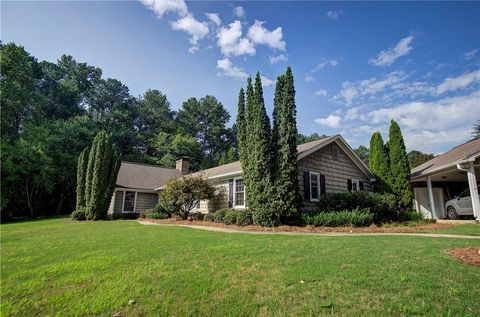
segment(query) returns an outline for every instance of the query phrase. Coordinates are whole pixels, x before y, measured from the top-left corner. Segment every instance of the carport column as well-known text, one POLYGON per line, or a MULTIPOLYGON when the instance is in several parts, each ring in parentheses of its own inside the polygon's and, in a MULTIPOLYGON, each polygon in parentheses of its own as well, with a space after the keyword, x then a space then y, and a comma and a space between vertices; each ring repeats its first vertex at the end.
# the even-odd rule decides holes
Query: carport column
POLYGON ((431 176, 428 176, 427 179, 427 185, 428 197, 430 206, 431 216, 432 214, 432 219, 437 219, 435 210, 433 192, 432 187, 431 176))
POLYGON ((469 167, 467 173, 472 204, 474 217, 478 220, 480 220, 480 203, 477 185, 476 177, 473 162, 469 162, 469 167))

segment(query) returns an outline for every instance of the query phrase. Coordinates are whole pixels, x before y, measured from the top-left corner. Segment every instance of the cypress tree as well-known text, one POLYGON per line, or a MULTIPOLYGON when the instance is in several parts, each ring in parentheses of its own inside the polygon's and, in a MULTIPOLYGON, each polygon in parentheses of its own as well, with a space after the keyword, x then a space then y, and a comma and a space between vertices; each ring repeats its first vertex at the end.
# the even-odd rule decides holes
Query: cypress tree
POLYGON ((247 124, 253 128, 247 132, 252 136, 252 142, 249 149, 248 160, 249 160, 250 184, 251 190, 248 194, 251 198, 249 202, 252 210, 254 221, 261 225, 272 226, 278 222, 278 214, 274 214, 274 211, 269 206, 269 197, 272 190, 271 181, 271 176, 270 125, 268 115, 267 117, 263 96, 263 91, 260 74, 258 71, 255 79, 254 100, 254 105, 253 120, 252 124, 247 124))
POLYGON ((279 130, 279 116, 282 108, 283 102, 283 91, 284 87, 285 75, 277 76, 276 86, 274 96, 274 107, 272 115, 272 131, 271 142, 272 164, 272 172, 275 173, 278 171, 278 158, 279 140, 280 138, 278 128, 279 130))
MULTIPOLYGON (((253 192, 252 183, 250 180, 250 167, 251 165, 250 154, 253 141, 254 143, 252 131, 253 132, 254 103, 254 91, 251 77, 247 78, 246 96, 245 119, 244 127, 245 135, 245 140, 244 144, 240 149, 240 160, 243 171, 244 182, 247 193, 253 192)), ((247 194, 246 197, 246 202, 249 207, 251 206, 251 202, 253 195, 247 194)))
POLYGON ((278 123, 277 160, 277 170, 274 189, 276 190, 277 201, 281 201, 283 206, 279 208, 283 216, 288 217, 295 215, 300 208, 301 200, 298 187, 297 140, 296 109, 294 80, 292 70, 288 67, 284 78, 281 108, 277 109, 278 123))
POLYGON ((392 190, 396 197, 400 207, 404 209, 411 207, 413 198, 411 187, 410 168, 403 136, 399 125, 392 119, 390 124, 388 147, 389 151, 390 169, 392 174, 391 185, 392 190))
POLYGON ((368 157, 369 163, 370 168, 374 174, 376 179, 376 183, 374 187, 376 192, 390 192, 391 190, 389 185, 391 181, 391 173, 389 163, 389 159, 386 145, 384 143, 380 132, 378 131, 373 133, 370 141, 370 148, 368 157))
POLYGON ((92 188, 93 172, 96 153, 99 139, 98 138, 98 133, 97 135, 94 139, 88 155, 88 160, 86 173, 85 180, 85 204, 86 210, 87 208, 86 214, 89 214, 88 208, 92 193, 92 188))
POLYGON ((76 205, 76 210, 79 210, 85 207, 85 201, 86 203, 85 194, 85 190, 86 178, 88 159, 88 148, 85 148, 79 156, 77 166, 77 182, 76 205))
POLYGON ((237 143, 238 151, 241 161, 244 157, 244 151, 246 144, 246 132, 245 109, 245 96, 243 88, 241 88, 239 93, 238 102, 236 122, 237 136, 237 143))

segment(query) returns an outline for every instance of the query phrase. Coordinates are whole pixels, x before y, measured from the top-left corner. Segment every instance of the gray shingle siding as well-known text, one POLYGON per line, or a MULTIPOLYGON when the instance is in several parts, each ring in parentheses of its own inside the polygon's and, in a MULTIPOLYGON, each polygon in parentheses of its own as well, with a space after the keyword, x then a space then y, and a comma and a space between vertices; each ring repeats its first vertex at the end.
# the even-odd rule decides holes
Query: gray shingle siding
POLYGON ((303 210, 310 211, 318 208, 319 206, 317 202, 311 202, 304 198, 304 172, 316 172, 325 176, 325 189, 327 193, 332 192, 345 192, 348 190, 347 185, 347 179, 357 179, 362 182, 363 182, 364 190, 369 191, 371 190, 371 185, 369 180, 365 174, 360 169, 348 156, 342 149, 335 144, 331 144, 307 156, 298 161, 298 167, 299 171, 298 178, 300 192, 303 203, 303 210), (337 146, 338 152, 336 159, 332 154, 332 146, 337 146))
POLYGON ((137 194, 136 207, 136 213, 140 213, 152 208, 158 203, 159 199, 158 197, 159 197, 157 193, 146 193, 138 192, 137 194))

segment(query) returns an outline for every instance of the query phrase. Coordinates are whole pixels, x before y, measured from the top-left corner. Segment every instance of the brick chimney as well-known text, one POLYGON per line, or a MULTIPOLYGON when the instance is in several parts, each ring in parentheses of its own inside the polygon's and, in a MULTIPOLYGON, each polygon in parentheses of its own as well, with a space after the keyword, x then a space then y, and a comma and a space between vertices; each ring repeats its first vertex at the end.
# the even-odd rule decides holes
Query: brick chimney
POLYGON ((189 158, 185 157, 182 157, 176 160, 176 169, 180 171, 182 175, 185 175, 189 173, 189 158))

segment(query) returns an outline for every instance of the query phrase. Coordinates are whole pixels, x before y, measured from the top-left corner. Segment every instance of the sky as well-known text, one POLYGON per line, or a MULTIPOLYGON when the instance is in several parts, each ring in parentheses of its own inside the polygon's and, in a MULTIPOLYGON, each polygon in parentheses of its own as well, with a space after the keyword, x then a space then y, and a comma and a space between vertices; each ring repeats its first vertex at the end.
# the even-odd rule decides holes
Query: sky
POLYGON ((229 110, 234 123, 239 88, 246 86, 246 78, 260 71, 263 81, 267 111, 271 115, 276 76, 285 72, 287 65, 292 67, 295 78, 298 130, 304 134, 316 133, 329 135, 340 134, 354 147, 368 145, 371 134, 378 129, 387 140, 390 119, 395 119, 401 126, 408 150, 416 149, 425 152, 441 153, 470 139, 473 125, 480 119, 480 2, 355 2, 225 1, 142 0, 136 1, 1 1, 1 39, 3 43, 16 42, 40 60, 56 61, 62 54, 72 55, 77 61, 100 67, 104 76, 118 79, 128 86, 132 95, 139 96, 149 89, 157 89, 166 95, 176 110, 189 98, 213 95, 229 110))

